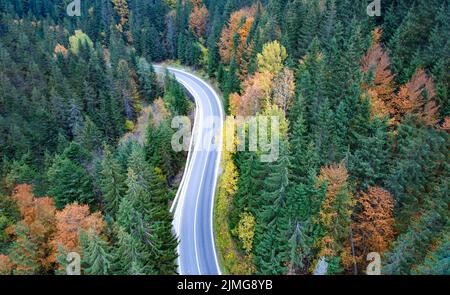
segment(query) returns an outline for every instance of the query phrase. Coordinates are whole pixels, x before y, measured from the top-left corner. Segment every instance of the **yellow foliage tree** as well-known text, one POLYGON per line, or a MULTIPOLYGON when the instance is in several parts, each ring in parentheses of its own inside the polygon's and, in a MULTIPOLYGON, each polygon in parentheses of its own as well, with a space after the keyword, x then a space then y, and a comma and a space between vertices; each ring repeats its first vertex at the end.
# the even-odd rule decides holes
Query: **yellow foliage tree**
POLYGON ((215 211, 215 217, 216 241, 219 254, 222 258, 222 262, 226 272, 232 274, 252 274, 254 271, 254 266, 252 265, 250 256, 242 257, 236 249, 232 238, 229 223, 229 213, 231 209, 233 199, 237 190, 238 172, 233 160, 233 156, 235 152, 237 143, 235 129, 230 127, 234 124, 233 119, 228 117, 224 125, 225 129, 224 134, 222 160, 223 171, 219 181, 217 201, 215 211))
POLYGON ((261 53, 257 55, 258 65, 259 71, 268 71, 273 75, 277 75, 281 70, 283 68, 283 64, 287 57, 287 52, 285 47, 281 45, 278 41, 274 41, 264 45, 261 53))
POLYGON ((319 223, 324 231, 324 235, 318 244, 319 252, 319 257, 324 257, 331 262, 337 262, 333 268, 338 269, 342 265, 347 269, 351 267, 354 262, 351 255, 348 255, 350 246, 351 217, 355 203, 348 185, 348 172, 343 162, 341 163, 328 166, 322 168, 318 180, 318 185, 326 185, 326 195, 319 216, 319 223))
POLYGON ((255 232, 255 227, 256 223, 255 218, 251 213, 245 212, 240 215, 240 220, 238 226, 234 232, 235 232, 241 241, 243 245, 244 250, 246 251, 247 255, 251 255, 253 247, 253 240, 255 232))
POLYGON ((76 55, 78 54, 80 49, 80 45, 82 46, 86 46, 89 48, 93 48, 93 43, 89 36, 84 33, 80 30, 76 30, 74 35, 70 37, 69 36, 70 49, 72 53, 76 55))

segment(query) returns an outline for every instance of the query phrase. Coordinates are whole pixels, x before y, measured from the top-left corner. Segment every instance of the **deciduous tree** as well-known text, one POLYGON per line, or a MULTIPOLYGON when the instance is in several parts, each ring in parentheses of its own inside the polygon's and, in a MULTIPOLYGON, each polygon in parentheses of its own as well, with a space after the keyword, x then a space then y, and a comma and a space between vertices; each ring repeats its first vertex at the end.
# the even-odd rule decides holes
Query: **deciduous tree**
POLYGON ((357 203, 352 225, 353 239, 356 259, 361 267, 360 270, 364 269, 365 260, 368 253, 373 252, 383 253, 388 250, 395 236, 393 211, 394 209, 394 200, 390 193, 382 188, 378 187, 369 187, 367 192, 361 192, 357 197, 357 203))

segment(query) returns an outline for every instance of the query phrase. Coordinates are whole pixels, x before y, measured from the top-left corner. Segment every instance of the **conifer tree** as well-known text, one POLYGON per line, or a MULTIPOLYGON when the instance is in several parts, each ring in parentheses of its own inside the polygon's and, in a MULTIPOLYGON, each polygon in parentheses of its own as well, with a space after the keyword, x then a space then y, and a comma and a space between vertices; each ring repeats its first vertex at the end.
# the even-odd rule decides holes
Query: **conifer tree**
POLYGON ((118 209, 121 200, 125 194, 125 179, 124 174, 122 169, 113 156, 108 146, 104 146, 104 157, 101 163, 100 180, 100 185, 103 196, 106 203, 105 206, 108 213, 114 216, 118 209))
POLYGON ((84 270, 84 274, 91 275, 111 275, 112 256, 108 245, 109 244, 96 234, 84 233, 89 236, 86 237, 87 241, 83 246, 83 263, 85 267, 84 270))

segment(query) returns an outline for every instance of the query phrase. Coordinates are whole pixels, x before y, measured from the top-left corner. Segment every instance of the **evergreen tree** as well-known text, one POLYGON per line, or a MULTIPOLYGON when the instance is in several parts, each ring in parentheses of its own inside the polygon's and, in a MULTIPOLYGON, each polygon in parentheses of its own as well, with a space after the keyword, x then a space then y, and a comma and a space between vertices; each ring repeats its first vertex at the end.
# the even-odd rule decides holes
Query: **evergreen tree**
POLYGON ((83 263, 85 267, 84 274, 93 275, 107 275, 111 274, 112 255, 110 254, 110 250, 108 245, 106 241, 105 241, 96 234, 86 234, 92 236, 86 237, 87 241, 83 246, 83 263))
POLYGON ((114 158, 108 146, 104 146, 104 157, 101 163, 100 180, 100 186, 105 202, 105 206, 108 213, 114 216, 118 209, 120 202, 123 197, 125 193, 125 180, 123 170, 114 158))
POLYGON ((47 173, 49 185, 49 189, 48 193, 55 198, 57 208, 62 209, 67 204, 77 202, 84 204, 94 205, 95 198, 93 192, 92 179, 83 167, 64 156, 56 155, 50 168, 47 173))

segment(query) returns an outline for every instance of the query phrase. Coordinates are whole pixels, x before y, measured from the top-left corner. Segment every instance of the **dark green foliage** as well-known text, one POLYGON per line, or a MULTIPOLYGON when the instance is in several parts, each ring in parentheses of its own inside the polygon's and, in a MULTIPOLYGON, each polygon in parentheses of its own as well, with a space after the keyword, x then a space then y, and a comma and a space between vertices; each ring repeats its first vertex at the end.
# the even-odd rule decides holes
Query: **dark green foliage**
POLYGON ((418 220, 414 221, 409 229, 403 234, 398 237, 391 250, 385 256, 386 263, 383 266, 382 272, 386 274, 405 275, 412 274, 413 266, 423 261, 431 243, 438 233, 443 230, 445 222, 446 222, 443 216, 436 212, 427 212, 418 220))
POLYGON ((369 131, 367 135, 363 135, 355 134, 357 143, 358 141, 358 146, 350 156, 348 166, 351 176, 356 182, 358 188, 363 189, 367 189, 368 186, 384 186, 384 182, 387 180, 389 163, 390 163, 389 155, 391 150, 389 136, 388 138, 387 124, 379 119, 374 119, 369 126, 369 131))
POLYGON ((92 179, 83 167, 66 157, 57 155, 54 160, 52 165, 47 173, 49 185, 49 194, 55 198, 56 206, 60 209, 64 208, 65 205, 70 203, 77 202, 84 204, 94 205, 95 201, 95 197, 93 193, 92 179))
MULTIPOLYGON (((435 85, 435 100, 439 107, 438 123, 442 125, 449 113, 449 34, 450 2, 446 0, 383 0, 381 17, 367 17, 367 0, 264 0, 231 0, 203 1, 209 12, 205 36, 197 38, 188 24, 193 5, 191 1, 177 0, 174 6, 163 0, 129 0, 126 22, 117 27, 122 20, 112 1, 98 0, 82 1, 82 17, 68 18, 65 10, 70 1, 7 0, 0 2, 0 192, 8 196, 17 184, 30 183, 36 196, 49 195, 54 197, 59 210, 72 201, 87 204, 106 213, 108 222, 105 236, 86 234, 83 240, 85 274, 175 274, 177 241, 172 233, 172 217, 168 209, 177 177, 183 166, 186 154, 174 152, 170 147, 174 130, 169 126, 173 115, 189 115, 191 104, 184 90, 168 73, 162 90, 151 63, 172 59, 214 77, 223 93, 225 110, 229 111, 229 98, 232 93, 241 91, 247 77, 257 72, 257 56, 265 43, 277 40, 287 48, 288 58, 285 64, 295 72, 296 94, 286 116, 289 120, 289 132, 282 142, 279 160, 273 163, 261 163, 260 152, 237 152, 234 159, 239 174, 238 185, 229 214, 231 231, 236 230, 242 213, 247 212, 257 219, 251 256, 258 274, 310 274, 318 259, 318 243, 325 234, 319 219, 326 187, 317 185, 317 173, 322 166, 343 161, 349 171, 348 191, 356 195, 370 187, 380 187, 389 191, 395 200, 395 224, 398 235, 388 251, 383 253, 383 272, 387 274, 448 274, 449 134, 438 126, 425 126, 407 114, 396 125, 372 115, 372 101, 366 93, 366 78, 361 73, 361 59, 373 41, 371 33, 376 26, 382 27, 381 46, 388 52, 397 89, 411 78, 418 68, 423 68, 435 85), (218 50, 222 29, 233 12, 256 4, 254 21, 244 41, 235 33, 230 63, 223 63, 218 50), (132 140, 118 142, 126 130, 132 128, 142 109, 161 96, 171 116, 157 123, 150 122, 144 147, 132 140), (81 30, 92 42, 69 43, 76 30, 81 30), (237 46, 245 42, 243 50, 237 46)), ((21 243, 13 242, 4 230, 17 222, 18 212, 11 198, 0 197, 0 253, 9 255, 12 261, 24 266, 22 273, 39 273, 34 260, 37 251, 24 228, 17 226, 16 235, 21 243)), ((333 236, 338 252, 348 240, 346 229, 349 220, 340 220, 342 193, 327 214, 336 213, 341 227, 333 236)), ((340 256, 328 257, 328 273, 345 273, 340 256)), ((57 257, 62 269, 66 264, 62 249, 57 257)), ((235 238, 238 249, 242 249, 242 242, 235 238)))
POLYGON ((396 198, 398 209, 398 217, 402 224, 407 224, 408 220, 429 202, 438 202, 440 195, 432 193, 435 188, 442 187, 441 181, 449 178, 449 160, 448 156, 449 142, 448 134, 443 132, 428 128, 416 122, 411 118, 406 118, 403 123, 398 127, 397 150, 394 163, 387 181, 387 186, 396 198))
POLYGON ((121 200, 125 193, 125 173, 111 153, 108 147, 105 145, 104 152, 104 157, 101 163, 100 182, 100 188, 104 199, 106 212, 114 216, 118 209, 121 200))
POLYGON ((7 253, 7 249, 9 248, 10 244, 10 238, 5 231, 7 227, 11 226, 18 221, 20 216, 18 211, 17 204, 9 197, 4 196, 0 195, 0 253, 7 253))
POLYGON ((111 274, 112 258, 109 247, 106 241, 97 235, 92 233, 85 233, 80 235, 81 244, 83 249, 83 258, 84 274, 89 275, 106 275, 111 274))

